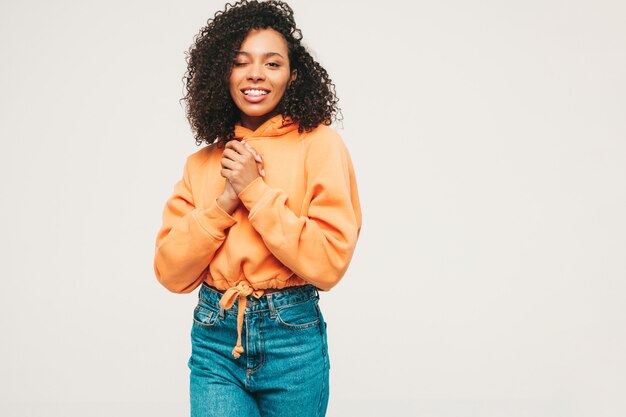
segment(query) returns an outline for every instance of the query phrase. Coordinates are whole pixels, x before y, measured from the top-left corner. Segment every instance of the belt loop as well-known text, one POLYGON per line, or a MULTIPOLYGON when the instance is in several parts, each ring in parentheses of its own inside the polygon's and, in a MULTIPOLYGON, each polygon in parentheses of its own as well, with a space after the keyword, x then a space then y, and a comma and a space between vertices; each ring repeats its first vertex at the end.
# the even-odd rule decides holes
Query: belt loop
POLYGON ((225 309, 220 305, 219 311, 218 315, 220 320, 224 320, 224 315, 225 309))
POLYGON ((266 295, 270 312, 270 318, 273 319, 276 317, 276 309, 273 302, 273 293, 271 293, 266 295))

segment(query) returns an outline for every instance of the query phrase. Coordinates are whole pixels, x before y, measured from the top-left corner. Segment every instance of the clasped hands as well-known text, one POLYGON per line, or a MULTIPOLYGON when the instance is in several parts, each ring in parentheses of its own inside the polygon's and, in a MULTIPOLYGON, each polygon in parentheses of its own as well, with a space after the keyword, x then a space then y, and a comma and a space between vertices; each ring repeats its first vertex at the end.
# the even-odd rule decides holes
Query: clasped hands
POLYGON ((265 176, 265 172, 263 168, 263 163, 262 154, 257 153, 254 148, 243 140, 240 141, 235 139, 227 142, 220 162, 222 167, 220 174, 226 179, 226 183, 223 196, 232 201, 238 200, 238 194, 251 182, 259 176, 265 176))

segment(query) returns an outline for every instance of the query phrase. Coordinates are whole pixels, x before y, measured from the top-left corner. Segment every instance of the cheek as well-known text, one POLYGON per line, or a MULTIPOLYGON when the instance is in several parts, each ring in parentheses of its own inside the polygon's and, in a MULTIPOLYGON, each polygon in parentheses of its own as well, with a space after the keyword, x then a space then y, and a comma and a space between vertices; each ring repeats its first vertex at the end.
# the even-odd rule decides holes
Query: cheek
POLYGON ((278 86, 277 90, 280 91, 280 95, 282 96, 286 90, 288 82, 288 79, 282 78, 279 81, 278 79, 275 85, 278 86))
POLYGON ((236 73, 232 73, 228 80, 229 82, 229 89, 231 93, 232 94, 237 91, 238 91, 238 87, 237 87, 239 83, 238 80, 236 73))

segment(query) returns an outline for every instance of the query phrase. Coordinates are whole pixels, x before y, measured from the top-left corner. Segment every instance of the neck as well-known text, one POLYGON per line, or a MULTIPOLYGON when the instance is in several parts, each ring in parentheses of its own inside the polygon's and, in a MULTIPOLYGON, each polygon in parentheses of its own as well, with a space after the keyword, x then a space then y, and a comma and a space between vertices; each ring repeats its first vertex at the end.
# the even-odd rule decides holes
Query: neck
POLYGON ((279 113, 275 111, 271 111, 273 112, 260 116, 249 116, 243 113, 240 115, 241 125, 253 131, 257 129, 266 121, 279 113))

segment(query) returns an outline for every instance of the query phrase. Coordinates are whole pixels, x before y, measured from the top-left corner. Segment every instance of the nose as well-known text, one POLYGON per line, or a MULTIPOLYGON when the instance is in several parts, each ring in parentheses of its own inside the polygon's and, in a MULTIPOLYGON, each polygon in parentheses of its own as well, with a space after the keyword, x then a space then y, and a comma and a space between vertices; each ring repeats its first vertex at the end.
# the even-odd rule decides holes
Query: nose
POLYGON ((251 65, 250 67, 250 71, 247 78, 250 80, 264 80, 265 76, 262 70, 262 66, 258 65, 251 65))

